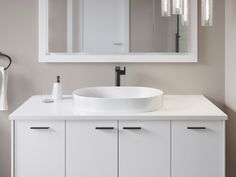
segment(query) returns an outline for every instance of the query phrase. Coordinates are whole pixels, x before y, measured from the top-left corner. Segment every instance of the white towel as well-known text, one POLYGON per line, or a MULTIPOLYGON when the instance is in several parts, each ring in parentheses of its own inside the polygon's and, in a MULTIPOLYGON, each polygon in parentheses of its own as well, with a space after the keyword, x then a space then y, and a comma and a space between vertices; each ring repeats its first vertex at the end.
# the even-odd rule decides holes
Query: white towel
POLYGON ((7 71, 4 69, 5 68, 0 66, 0 70, 2 77, 1 89, 0 96, 0 111, 4 111, 8 110, 7 95, 7 90, 8 76, 7 71))

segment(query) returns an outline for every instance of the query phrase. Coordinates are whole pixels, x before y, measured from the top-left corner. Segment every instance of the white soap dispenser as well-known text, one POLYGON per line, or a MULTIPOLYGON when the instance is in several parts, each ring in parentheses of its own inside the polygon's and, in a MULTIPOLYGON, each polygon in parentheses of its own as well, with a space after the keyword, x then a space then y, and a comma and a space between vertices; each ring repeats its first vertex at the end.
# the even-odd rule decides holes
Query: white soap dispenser
POLYGON ((60 76, 57 76, 57 81, 53 84, 52 97, 54 100, 61 100, 63 96, 63 90, 62 85, 60 80, 60 76))

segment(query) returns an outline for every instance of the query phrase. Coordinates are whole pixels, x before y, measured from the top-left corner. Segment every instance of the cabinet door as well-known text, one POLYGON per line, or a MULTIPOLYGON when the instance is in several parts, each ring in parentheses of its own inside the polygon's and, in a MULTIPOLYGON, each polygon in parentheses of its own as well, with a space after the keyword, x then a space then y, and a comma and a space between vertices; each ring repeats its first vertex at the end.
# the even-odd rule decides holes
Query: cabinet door
POLYGON ((119 171, 120 177, 170 177, 170 121, 120 121, 119 126, 120 127, 119 144, 120 151, 119 152, 119 171))
POLYGON ((66 140, 67 144, 66 151, 67 156, 66 159, 66 171, 67 177, 117 177, 117 147, 117 135, 118 137, 117 121, 67 121, 66 130, 66 140))
POLYGON ((224 121, 209 121, 211 122, 203 121, 173 121, 172 124, 172 176, 175 177, 224 177, 224 121))
POLYGON ((40 121, 15 121, 15 139, 14 143, 15 147, 14 155, 15 165, 15 177, 65 177, 65 122, 63 121, 54 122, 40 121))

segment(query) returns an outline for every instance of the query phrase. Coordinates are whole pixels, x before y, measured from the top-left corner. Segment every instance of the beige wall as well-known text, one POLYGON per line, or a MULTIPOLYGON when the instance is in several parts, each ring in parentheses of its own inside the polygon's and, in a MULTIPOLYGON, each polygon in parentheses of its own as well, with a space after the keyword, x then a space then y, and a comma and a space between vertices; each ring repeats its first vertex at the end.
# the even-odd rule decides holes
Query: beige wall
MULTIPOLYGON (((13 60, 13 65, 10 69, 9 74, 9 100, 10 108, 9 112, 4 113, 0 113, 0 177, 10 177, 10 123, 8 120, 8 115, 21 104, 34 94, 40 93, 39 89, 50 87, 57 74, 60 74, 63 78, 66 93, 71 93, 72 90, 80 87, 106 85, 114 85, 114 68, 115 64, 42 64, 38 63, 37 51, 38 43, 37 34, 38 36, 37 6, 37 0, 0 0, 0 50, 12 56, 13 60)), ((224 13, 224 0, 215 0, 215 17, 214 26, 210 28, 205 28, 199 27, 199 62, 196 64, 127 64, 127 75, 122 78, 124 85, 136 85, 156 87, 162 89, 167 94, 204 94, 222 108, 224 107, 224 13)), ((236 176, 236 173, 230 176, 232 177, 236 176)))
POLYGON ((225 58, 226 62, 225 69, 225 97, 226 109, 228 116, 229 114, 229 119, 227 125, 227 166, 228 176, 231 177, 236 176, 236 142, 236 87, 236 23, 235 19, 236 15, 236 1, 234 0, 226 0, 226 43, 225 58))

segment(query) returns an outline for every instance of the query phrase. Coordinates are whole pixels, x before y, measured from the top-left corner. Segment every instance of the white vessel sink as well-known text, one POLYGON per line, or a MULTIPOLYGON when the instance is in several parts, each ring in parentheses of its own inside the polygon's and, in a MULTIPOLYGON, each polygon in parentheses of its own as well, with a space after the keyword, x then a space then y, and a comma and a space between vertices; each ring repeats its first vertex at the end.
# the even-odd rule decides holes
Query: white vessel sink
POLYGON ((140 87, 93 87, 89 88, 85 88, 76 90, 73 93, 73 99, 75 108, 79 111, 83 112, 106 113, 131 113, 148 112, 157 110, 161 108, 163 103, 163 92, 160 90, 152 88, 140 87))

